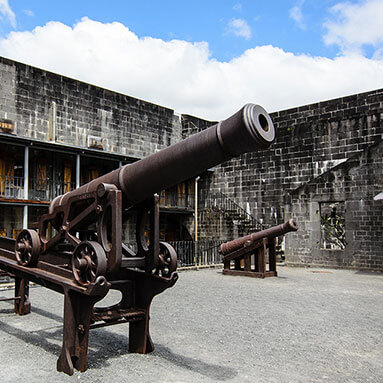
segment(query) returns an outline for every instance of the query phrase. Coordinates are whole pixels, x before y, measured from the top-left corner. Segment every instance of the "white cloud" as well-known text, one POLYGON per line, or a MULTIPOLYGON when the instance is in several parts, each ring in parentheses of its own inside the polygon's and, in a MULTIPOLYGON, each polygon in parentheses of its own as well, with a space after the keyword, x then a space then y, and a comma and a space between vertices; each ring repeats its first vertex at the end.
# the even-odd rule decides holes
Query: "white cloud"
POLYGON ((303 1, 299 1, 295 6, 290 9, 289 16, 296 24, 298 27, 304 30, 306 29, 306 24, 305 26, 302 10, 303 1))
POLYGON ((14 29, 16 26, 16 18, 14 13, 10 7, 8 3, 8 0, 0 0, 0 14, 8 19, 14 29))
POLYGON ((360 53, 365 45, 369 45, 377 49, 382 48, 383 42, 383 0, 365 0, 354 4, 347 2, 341 2, 329 9, 332 14, 332 19, 327 21, 324 25, 327 30, 324 40, 327 45, 335 44, 340 47, 343 52, 355 52, 360 53))
POLYGON ((56 22, 51 22, 30 32, 13 32, 6 38, 0 39, 0 54, 7 57, 74 78, 172 108, 178 112, 191 114, 212 120, 225 118, 248 102, 259 103, 270 111, 274 111, 318 101, 383 87, 383 60, 368 59, 357 55, 338 57, 334 59, 296 55, 271 46, 263 46, 250 49, 229 62, 221 62, 211 57, 207 43, 192 43, 178 40, 166 41, 149 37, 139 38, 125 26, 119 23, 102 24, 85 18, 72 27, 56 22))
POLYGON ((34 12, 32 10, 26 9, 25 8, 24 13, 28 16, 32 17, 34 16, 34 12))
POLYGON ((240 37, 243 37, 248 40, 251 38, 252 34, 251 29, 247 22, 243 19, 237 18, 233 18, 228 24, 228 31, 233 34, 240 37))

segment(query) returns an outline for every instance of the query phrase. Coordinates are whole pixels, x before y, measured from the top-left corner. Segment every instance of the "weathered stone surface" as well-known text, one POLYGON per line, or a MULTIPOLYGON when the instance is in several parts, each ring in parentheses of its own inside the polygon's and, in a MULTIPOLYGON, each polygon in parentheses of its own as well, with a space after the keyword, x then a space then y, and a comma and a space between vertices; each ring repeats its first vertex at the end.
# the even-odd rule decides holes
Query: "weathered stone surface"
MULTIPOLYGON (((287 218, 296 217, 300 230, 285 237, 290 239, 286 246, 287 260, 298 265, 319 264, 325 266, 344 266, 351 267, 382 268, 383 248, 380 238, 383 216, 382 201, 373 201, 373 196, 383 191, 383 178, 381 174, 382 162, 379 144, 382 140, 383 130, 383 89, 281 111, 271 114, 276 128, 276 140, 270 149, 237 158, 215 168, 215 171, 205 183, 213 191, 219 190, 235 200, 244 208, 249 208, 253 216, 270 224, 282 223, 287 218), (345 251, 321 251, 318 237, 321 229, 317 227, 321 217, 313 215, 313 205, 332 201, 346 201, 346 219, 348 244, 345 251), (356 230, 356 216, 350 214, 350 205, 360 203, 355 213, 363 224, 364 230, 356 230)), ((205 126, 209 123, 190 116, 183 116, 184 134, 189 134, 205 126)))
MULTIPOLYGON (((236 158, 203 175, 199 182, 201 193, 222 191, 259 220, 273 225, 293 216, 297 219, 300 229, 297 233, 289 234, 286 246, 287 261, 296 264, 319 264, 325 266, 363 267, 381 269, 383 257, 381 227, 383 223, 382 201, 373 201, 374 196, 383 190, 381 141, 383 134, 383 89, 364 93, 272 113, 277 132, 276 141, 270 149, 236 158), (321 250, 320 229, 320 203, 344 202, 347 246, 345 250, 321 250)), ((56 141, 75 146, 102 145, 103 150, 137 158, 142 158, 214 123, 186 115, 179 117, 170 109, 25 65, 0 57, 0 118, 14 121, 14 134, 49 142, 55 135, 56 141)), ((215 211, 208 213, 200 213, 200 238, 214 238, 228 239, 243 234, 234 220, 215 211)), ((193 232, 193 220, 189 216, 183 223, 193 232)))
POLYGON ((138 158, 144 157, 181 139, 181 125, 178 117, 174 115, 173 110, 150 103, 39 69, 0 57, 0 118, 10 119, 15 122, 17 135, 47 141, 51 139, 50 132, 52 121, 52 104, 56 103, 56 141, 70 145, 88 147, 88 137, 98 137, 103 140, 104 150, 138 158))

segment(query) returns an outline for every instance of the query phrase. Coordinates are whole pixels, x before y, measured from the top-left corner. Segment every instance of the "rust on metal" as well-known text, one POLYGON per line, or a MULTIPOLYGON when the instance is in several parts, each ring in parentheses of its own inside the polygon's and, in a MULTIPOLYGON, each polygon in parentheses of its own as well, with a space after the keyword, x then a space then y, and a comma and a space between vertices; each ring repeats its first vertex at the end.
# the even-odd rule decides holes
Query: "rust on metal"
POLYGON ((41 216, 36 230, 24 229, 15 240, 0 237, 0 269, 15 279, 15 311, 19 314, 27 314, 30 310, 28 280, 64 294, 64 311, 62 351, 57 363, 57 370, 72 375, 75 369, 85 371, 87 367, 89 329, 129 322, 129 352, 150 353, 154 348, 149 331, 149 314, 151 302, 154 297, 175 284, 177 280, 177 254, 170 244, 159 241, 159 193, 163 190, 200 174, 204 171, 233 157, 249 152, 265 149, 273 143, 275 135, 274 126, 267 112, 259 105, 247 104, 233 116, 176 144, 134 163, 119 168, 53 200, 50 204, 48 213, 41 216), (137 248, 136 253, 122 242, 123 210, 128 208, 137 210, 136 236, 137 248), (95 304, 104 298, 113 289, 121 292, 121 301, 112 307, 94 308, 95 304), (47 232, 50 227, 56 230, 51 239, 47 232), (149 239, 145 234, 148 230, 149 239))
POLYGON ((280 236, 292 231, 296 231, 298 228, 295 220, 291 219, 283 224, 266 229, 222 244, 219 251, 224 255, 223 260, 224 265, 223 274, 230 275, 240 275, 261 278, 277 276, 276 263, 276 237, 280 236), (268 270, 267 267, 267 257, 268 259, 268 270))
POLYGON ((294 219, 290 219, 290 220, 282 224, 239 238, 222 244, 220 248, 220 252, 224 255, 232 252, 245 246, 248 246, 254 242, 263 238, 274 238, 285 234, 292 231, 296 231, 298 228, 296 223, 294 219))

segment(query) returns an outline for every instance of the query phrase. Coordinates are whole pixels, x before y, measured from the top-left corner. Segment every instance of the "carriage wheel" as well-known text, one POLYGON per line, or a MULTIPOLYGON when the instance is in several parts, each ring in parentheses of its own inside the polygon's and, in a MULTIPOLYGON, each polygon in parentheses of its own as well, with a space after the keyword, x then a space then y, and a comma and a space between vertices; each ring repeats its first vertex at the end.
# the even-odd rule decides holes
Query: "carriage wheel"
POLYGON ((156 275, 160 275, 167 278, 171 276, 172 273, 176 270, 177 266, 177 255, 175 250, 169 243, 165 242, 160 242, 159 265, 156 269, 155 272, 156 275))
POLYGON ((35 230, 23 229, 19 234, 16 240, 15 252, 16 259, 19 265, 26 266, 32 266, 36 264, 40 253, 41 245, 40 239, 38 234, 35 230))
POLYGON ((78 244, 74 250, 72 257, 72 269, 75 280, 82 285, 87 285, 96 281, 97 277, 105 275, 107 268, 107 260, 104 249, 102 247, 98 242, 92 241, 85 241, 78 244))

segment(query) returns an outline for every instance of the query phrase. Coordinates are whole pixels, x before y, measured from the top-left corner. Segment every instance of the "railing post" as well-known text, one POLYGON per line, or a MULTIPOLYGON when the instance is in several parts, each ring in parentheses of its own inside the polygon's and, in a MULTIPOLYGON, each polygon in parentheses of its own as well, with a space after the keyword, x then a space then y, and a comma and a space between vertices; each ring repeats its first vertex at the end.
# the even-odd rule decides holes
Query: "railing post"
MULTIPOLYGON (((24 152, 24 200, 28 200, 29 194, 29 147, 25 145, 24 152)), ((23 229, 26 229, 28 226, 28 206, 24 204, 23 215, 23 229)))
POLYGON ((197 263, 198 249, 198 182, 200 178, 199 176, 195 178, 195 209, 194 213, 195 229, 195 242, 194 261, 195 265, 198 267, 197 263))
POLYGON ((80 186, 80 154, 77 154, 76 159, 76 188, 79 188, 80 186))
POLYGON ((24 151, 24 199, 26 200, 28 199, 29 189, 28 191, 29 181, 29 147, 27 146, 25 146, 24 151))

